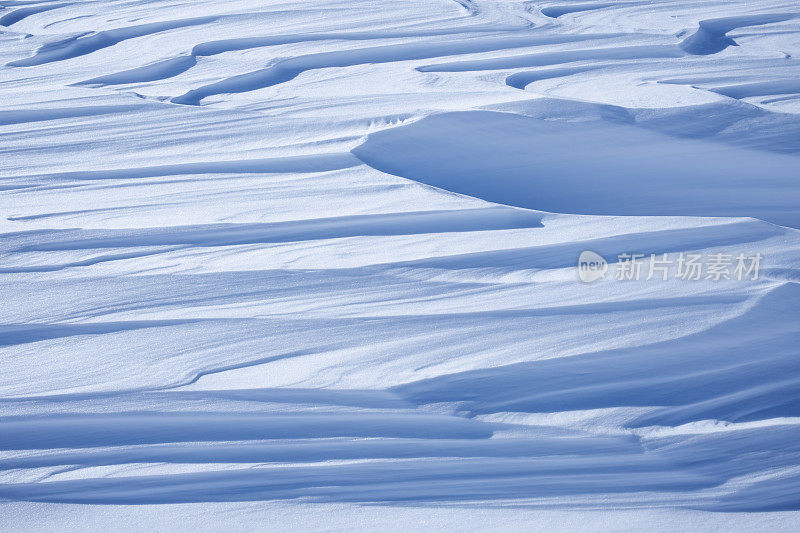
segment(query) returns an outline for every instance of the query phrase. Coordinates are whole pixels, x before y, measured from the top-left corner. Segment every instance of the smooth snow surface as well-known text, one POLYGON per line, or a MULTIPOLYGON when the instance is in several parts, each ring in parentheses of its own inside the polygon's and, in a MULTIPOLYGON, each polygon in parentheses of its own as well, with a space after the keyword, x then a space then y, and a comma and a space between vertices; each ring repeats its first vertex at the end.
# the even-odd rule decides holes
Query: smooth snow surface
POLYGON ((0 531, 126 530, 385 530, 798 531, 800 522, 800 4, 777 0, 522 1, 518 0, 338 1, 6 0, 0 15, 0 531), (589 249, 616 266, 622 253, 659 254, 761 254, 758 280, 577 280, 577 257, 589 249))

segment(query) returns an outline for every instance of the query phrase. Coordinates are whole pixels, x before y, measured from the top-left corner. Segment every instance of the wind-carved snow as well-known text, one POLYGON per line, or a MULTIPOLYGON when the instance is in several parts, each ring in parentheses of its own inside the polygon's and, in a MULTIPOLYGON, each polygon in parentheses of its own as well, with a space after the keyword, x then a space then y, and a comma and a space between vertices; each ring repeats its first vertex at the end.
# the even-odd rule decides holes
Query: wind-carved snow
POLYGON ((282 517, 284 529, 379 527, 475 529, 639 528, 797 529, 800 453, 798 363, 800 295, 800 69, 797 65, 800 10, 782 2, 490 2, 486 1, 378 2, 50 2, 6 2, 0 16, 0 122, 2 161, 0 240, 0 523, 13 530, 60 530, 67 519, 83 530, 99 517, 122 528, 256 528, 282 517), (584 249, 616 263, 619 254, 761 254, 758 280, 578 281, 575 265, 584 249))

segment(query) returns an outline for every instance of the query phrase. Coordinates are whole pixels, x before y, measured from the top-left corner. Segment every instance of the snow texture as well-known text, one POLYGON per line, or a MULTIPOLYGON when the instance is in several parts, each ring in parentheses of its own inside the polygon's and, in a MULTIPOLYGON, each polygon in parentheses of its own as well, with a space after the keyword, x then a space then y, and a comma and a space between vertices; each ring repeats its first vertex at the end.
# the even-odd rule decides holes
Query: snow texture
POLYGON ((435 0, 424 1, 138 0, 5 0, 0 11, 0 525, 2 531, 402 530, 793 531, 800 529, 800 44, 800 4, 779 0, 609 1, 435 0), (659 254, 761 254, 758 280, 577 280, 577 257, 589 249, 618 267, 620 253, 659 254))

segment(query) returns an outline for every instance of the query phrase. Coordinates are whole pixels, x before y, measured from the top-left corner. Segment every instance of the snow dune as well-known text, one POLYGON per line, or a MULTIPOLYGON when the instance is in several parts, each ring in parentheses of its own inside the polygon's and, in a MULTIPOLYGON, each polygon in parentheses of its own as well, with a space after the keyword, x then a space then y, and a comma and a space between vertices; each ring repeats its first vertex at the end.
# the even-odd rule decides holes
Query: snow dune
POLYGON ((15 531, 162 528, 311 529, 470 529, 796 530, 798 526, 800 286, 800 98, 797 6, 771 0, 720 2, 492 2, 481 0, 332 2, 12 1, 0 13, 0 362, 0 528, 15 531), (642 254, 647 274, 651 254, 761 256, 759 279, 616 281, 612 273, 624 253, 642 254), (579 282, 575 262, 586 249, 609 261, 609 276, 592 284, 579 282))
POLYGON ((277 63, 271 67, 232 77, 191 91, 172 99, 173 103, 198 105, 203 98, 218 94, 248 92, 287 82, 308 70, 411 60, 532 46, 537 45, 593 39, 592 35, 581 36, 505 37, 477 38, 461 41, 448 41, 444 43, 416 43, 378 47, 364 48, 339 52, 330 52, 292 58, 277 63))
POLYGON ((717 53, 732 45, 738 46, 736 42, 726 35, 731 31, 741 28, 781 22, 800 16, 800 13, 773 14, 732 17, 704 20, 699 21, 699 29, 680 43, 680 47, 689 53, 697 55, 705 55, 717 53))
MULTIPOLYGON (((410 125, 374 133, 353 151, 362 161, 379 170, 457 192, 498 203, 549 211, 587 214, 728 216, 751 216, 782 225, 800 228, 797 156, 756 151, 693 140, 682 140, 638 128, 624 120, 604 120, 570 123, 538 120, 514 114, 472 111, 435 115, 410 125), (580 158, 575 158, 569 148, 576 145, 582 147, 580 158), (460 137, 450 136, 451 131, 462 132, 460 137)), ((551 107, 558 109, 560 102, 554 100, 551 107)))
POLYGON ((216 20, 212 17, 196 18, 145 24, 94 33, 86 36, 78 36, 42 46, 33 57, 10 62, 8 66, 22 67, 38 65, 79 57, 114 45, 126 40, 174 29, 195 25, 207 24, 216 20))

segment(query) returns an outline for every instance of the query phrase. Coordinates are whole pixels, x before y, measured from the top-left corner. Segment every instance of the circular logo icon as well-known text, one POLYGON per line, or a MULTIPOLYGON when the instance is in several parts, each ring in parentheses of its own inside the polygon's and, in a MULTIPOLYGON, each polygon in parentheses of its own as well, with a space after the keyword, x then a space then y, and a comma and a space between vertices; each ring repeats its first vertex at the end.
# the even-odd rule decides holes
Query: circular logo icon
POLYGON ((608 263, 604 258, 595 252, 586 250, 581 253, 578 260, 578 277, 583 282, 588 283, 603 279, 608 270, 608 263))

